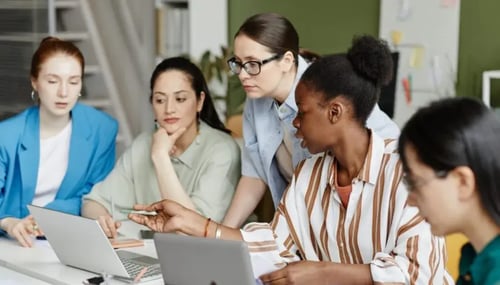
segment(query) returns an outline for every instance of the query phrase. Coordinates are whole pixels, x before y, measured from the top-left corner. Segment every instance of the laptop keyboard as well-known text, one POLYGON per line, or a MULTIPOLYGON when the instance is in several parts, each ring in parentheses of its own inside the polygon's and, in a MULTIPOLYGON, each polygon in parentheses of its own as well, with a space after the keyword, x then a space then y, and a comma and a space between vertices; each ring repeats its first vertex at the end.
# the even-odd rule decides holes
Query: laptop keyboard
POLYGON ((161 275, 161 269, 159 264, 157 264, 146 266, 142 263, 138 263, 133 260, 127 259, 119 256, 125 268, 129 275, 133 278, 139 274, 144 267, 147 267, 148 269, 141 279, 143 279, 154 276, 158 276, 161 275))

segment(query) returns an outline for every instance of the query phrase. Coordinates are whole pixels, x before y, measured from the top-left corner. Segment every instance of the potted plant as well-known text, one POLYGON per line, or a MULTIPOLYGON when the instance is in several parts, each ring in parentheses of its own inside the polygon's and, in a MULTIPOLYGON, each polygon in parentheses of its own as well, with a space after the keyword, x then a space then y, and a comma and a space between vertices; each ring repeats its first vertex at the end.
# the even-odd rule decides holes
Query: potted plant
POLYGON ((214 103, 219 107, 221 100, 225 108, 223 111, 218 110, 225 119, 228 126, 233 132, 235 136, 241 136, 241 116, 243 111, 246 95, 237 76, 231 73, 227 65, 227 60, 229 57, 229 49, 225 47, 221 47, 221 55, 215 55, 209 50, 205 51, 202 55, 199 62, 199 66, 205 77, 208 83, 214 103), (213 87, 216 85, 222 86, 222 88, 213 87))

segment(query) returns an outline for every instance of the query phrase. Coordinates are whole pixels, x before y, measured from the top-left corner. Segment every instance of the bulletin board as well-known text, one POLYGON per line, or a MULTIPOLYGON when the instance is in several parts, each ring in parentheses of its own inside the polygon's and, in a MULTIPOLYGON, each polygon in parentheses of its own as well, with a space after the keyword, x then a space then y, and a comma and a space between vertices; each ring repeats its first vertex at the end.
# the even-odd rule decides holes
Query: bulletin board
POLYGON ((401 127, 418 108, 440 98, 455 96, 458 60, 460 0, 380 0, 380 15, 379 36, 388 41, 393 51, 399 52, 399 61, 396 82, 394 119, 401 127))

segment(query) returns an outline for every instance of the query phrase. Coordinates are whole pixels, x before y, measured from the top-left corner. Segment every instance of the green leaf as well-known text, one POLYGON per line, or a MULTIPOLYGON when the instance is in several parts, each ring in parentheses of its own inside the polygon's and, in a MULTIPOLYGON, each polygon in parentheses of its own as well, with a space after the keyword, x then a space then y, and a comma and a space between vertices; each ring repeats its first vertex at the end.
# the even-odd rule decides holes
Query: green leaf
POLYGON ((226 117, 234 115, 241 114, 243 111, 246 98, 246 94, 243 89, 238 77, 230 72, 226 62, 230 55, 230 49, 221 45, 221 56, 212 54, 210 50, 205 51, 202 55, 198 63, 198 65, 208 83, 215 77, 219 82, 223 82, 224 77, 227 77, 227 92, 226 96, 211 92, 211 96, 213 101, 225 100, 226 106, 226 117))

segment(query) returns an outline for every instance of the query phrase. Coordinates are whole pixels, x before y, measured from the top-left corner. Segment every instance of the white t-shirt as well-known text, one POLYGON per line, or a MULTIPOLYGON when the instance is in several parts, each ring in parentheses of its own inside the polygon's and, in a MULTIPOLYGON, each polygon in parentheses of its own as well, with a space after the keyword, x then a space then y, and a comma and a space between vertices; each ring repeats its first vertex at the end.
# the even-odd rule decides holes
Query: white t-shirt
POLYGON ((59 133, 52 137, 40 140, 40 155, 38 173, 34 199, 33 199, 32 204, 39 206, 44 206, 50 202, 53 201, 66 173, 69 157, 69 151, 72 128, 71 120, 64 129, 59 133))

